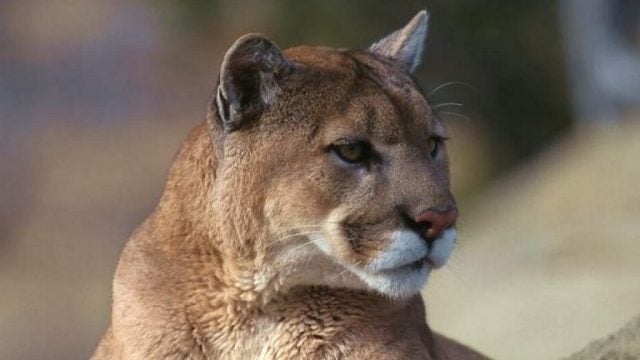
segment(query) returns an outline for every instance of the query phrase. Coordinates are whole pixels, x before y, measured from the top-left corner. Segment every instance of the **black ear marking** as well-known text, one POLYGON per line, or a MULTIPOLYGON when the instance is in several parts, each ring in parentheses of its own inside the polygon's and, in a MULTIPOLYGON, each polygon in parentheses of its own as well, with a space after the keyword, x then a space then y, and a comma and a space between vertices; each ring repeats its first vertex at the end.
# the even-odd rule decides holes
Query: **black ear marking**
POLYGON ((248 34, 237 40, 226 53, 220 72, 220 79, 215 98, 215 104, 226 132, 233 131, 257 119, 268 105, 272 104, 280 90, 278 82, 280 75, 292 69, 292 65, 286 60, 278 47, 272 42, 260 34, 248 34))

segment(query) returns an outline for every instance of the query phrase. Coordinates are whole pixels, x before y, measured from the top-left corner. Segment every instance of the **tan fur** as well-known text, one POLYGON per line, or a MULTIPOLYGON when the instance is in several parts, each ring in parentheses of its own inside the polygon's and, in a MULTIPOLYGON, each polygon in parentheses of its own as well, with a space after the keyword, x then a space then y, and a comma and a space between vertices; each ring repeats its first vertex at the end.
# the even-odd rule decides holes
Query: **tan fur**
POLYGON ((123 251, 114 279, 112 324, 92 358, 98 359, 483 359, 481 355, 430 331, 425 321, 424 305, 418 293, 404 298, 381 295, 348 270, 368 263, 382 251, 390 240, 383 235, 403 225, 398 208, 412 215, 428 208, 454 205, 449 189, 448 163, 445 149, 438 159, 429 159, 429 138, 444 131, 408 73, 389 59, 364 51, 350 51, 298 46, 283 53, 296 69, 278 84, 277 92, 269 95, 274 100, 252 124, 235 131, 225 131, 214 103, 206 121, 193 130, 183 145, 172 166, 162 200, 148 219, 136 230, 123 251), (327 148, 339 138, 354 135, 367 137, 385 160, 367 170, 346 168, 327 148), (320 234, 330 244, 332 255, 325 254, 309 239, 320 234))

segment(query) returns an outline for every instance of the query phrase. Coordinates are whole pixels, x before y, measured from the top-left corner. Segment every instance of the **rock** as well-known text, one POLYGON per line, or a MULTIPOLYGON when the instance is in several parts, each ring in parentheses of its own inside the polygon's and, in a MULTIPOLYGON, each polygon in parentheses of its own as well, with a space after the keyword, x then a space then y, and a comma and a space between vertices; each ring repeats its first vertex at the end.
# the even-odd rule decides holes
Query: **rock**
POLYGON ((608 360, 629 360, 640 359, 640 315, 628 323, 622 328, 608 337, 591 342, 588 346, 576 353, 565 359, 567 360, 593 360, 597 359, 608 360))

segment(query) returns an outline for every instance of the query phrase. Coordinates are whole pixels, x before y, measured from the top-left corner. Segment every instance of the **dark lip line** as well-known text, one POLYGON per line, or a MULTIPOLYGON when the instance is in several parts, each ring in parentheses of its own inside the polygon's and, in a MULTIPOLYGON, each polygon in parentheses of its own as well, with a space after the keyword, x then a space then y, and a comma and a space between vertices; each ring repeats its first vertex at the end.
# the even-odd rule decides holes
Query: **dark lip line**
POLYGON ((396 267, 396 268, 379 271, 378 273, 384 274, 385 273, 392 273, 401 272, 414 271, 423 268, 424 264, 428 264, 433 267, 434 265, 428 257, 428 255, 426 255, 421 258, 417 260, 407 264, 396 267))

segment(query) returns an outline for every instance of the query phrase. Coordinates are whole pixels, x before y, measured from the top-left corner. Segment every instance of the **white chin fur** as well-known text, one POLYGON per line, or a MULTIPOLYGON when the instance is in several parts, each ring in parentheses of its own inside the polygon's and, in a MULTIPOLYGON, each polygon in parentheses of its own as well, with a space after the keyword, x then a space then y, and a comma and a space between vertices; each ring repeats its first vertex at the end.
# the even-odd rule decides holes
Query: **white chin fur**
POLYGON ((358 275, 367 285, 381 293, 394 298, 406 298, 420 292, 426 283, 431 270, 431 266, 427 264, 423 264, 423 266, 414 269, 404 268, 393 271, 381 273, 371 273, 363 271, 359 269, 354 270, 354 273, 358 275))

